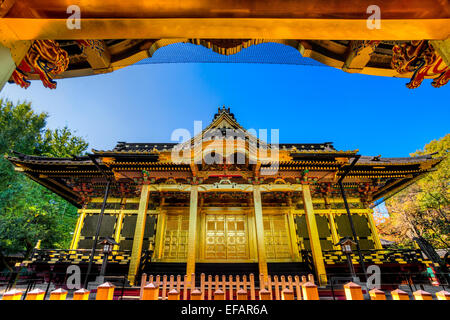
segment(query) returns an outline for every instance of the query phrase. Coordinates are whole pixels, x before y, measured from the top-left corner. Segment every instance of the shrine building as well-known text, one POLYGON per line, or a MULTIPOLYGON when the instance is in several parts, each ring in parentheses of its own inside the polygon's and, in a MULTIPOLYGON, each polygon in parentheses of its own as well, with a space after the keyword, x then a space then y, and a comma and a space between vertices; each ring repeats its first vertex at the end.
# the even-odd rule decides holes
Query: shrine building
MULTIPOLYGON (((377 199, 386 199, 417 180, 441 161, 428 155, 402 158, 387 158, 358 155, 358 150, 337 150, 331 142, 315 143, 268 144, 241 126, 229 108, 222 107, 218 109, 211 122, 201 133, 182 143, 142 143, 120 142, 111 150, 93 150, 92 154, 69 158, 53 158, 20 154, 8 158, 16 169, 76 206, 79 214, 70 247, 65 250, 36 249, 28 265, 36 270, 65 270, 69 264, 77 264, 84 270, 88 263, 104 201, 106 199, 98 235, 100 239, 111 236, 117 243, 109 260, 107 274, 126 274, 131 285, 138 282, 140 274, 185 274, 189 276, 193 273, 218 274, 303 274, 313 273, 321 285, 326 285, 331 275, 348 274, 347 261, 338 243, 343 238, 348 237, 356 240, 353 250, 353 261, 357 271, 374 264, 389 273, 424 270, 427 263, 416 250, 388 250, 382 247, 374 221, 371 206, 377 199)), ((94 266, 100 267, 103 257, 101 253, 93 257, 94 266)))

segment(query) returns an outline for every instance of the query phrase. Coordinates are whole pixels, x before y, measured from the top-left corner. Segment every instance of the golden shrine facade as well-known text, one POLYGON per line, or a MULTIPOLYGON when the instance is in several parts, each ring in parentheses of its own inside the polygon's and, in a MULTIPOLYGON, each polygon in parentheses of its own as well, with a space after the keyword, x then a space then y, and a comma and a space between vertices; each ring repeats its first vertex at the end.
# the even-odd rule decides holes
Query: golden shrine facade
MULTIPOLYGON (((357 155, 358 150, 348 151, 335 150, 332 143, 269 144, 258 139, 238 123, 228 107, 219 108, 210 125, 194 137, 182 143, 133 143, 119 142, 114 149, 105 151, 95 150, 90 155, 70 158, 47 158, 19 154, 9 159, 19 171, 61 196, 79 208, 79 215, 70 247, 65 250, 37 250, 30 264, 39 265, 87 264, 108 183, 108 190, 99 234, 99 238, 112 237, 117 243, 108 265, 109 272, 127 272, 130 283, 134 284, 142 273, 177 273, 183 274, 220 272, 225 273, 255 272, 264 275, 280 273, 303 274, 314 272, 321 285, 327 283, 328 275, 346 272, 346 261, 337 242, 344 237, 353 238, 352 223, 365 264, 376 264, 387 268, 420 267, 424 262, 421 255, 414 250, 406 255, 396 252, 388 252, 382 247, 372 214, 371 204, 378 199, 386 198, 415 181, 441 161, 428 156, 408 158, 384 158, 357 155), (341 193, 346 195, 348 211, 341 193)), ((102 264, 102 255, 96 255, 93 260, 96 265, 102 264)), ((354 253, 354 263, 360 266, 360 258, 354 253)))

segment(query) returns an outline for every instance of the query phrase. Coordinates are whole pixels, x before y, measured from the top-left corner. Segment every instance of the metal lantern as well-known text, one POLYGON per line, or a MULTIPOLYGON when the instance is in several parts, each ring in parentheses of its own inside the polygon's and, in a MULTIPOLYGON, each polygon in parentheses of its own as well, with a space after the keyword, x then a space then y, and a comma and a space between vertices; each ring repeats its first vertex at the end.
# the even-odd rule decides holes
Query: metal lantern
POLYGON ((340 245, 341 247, 342 252, 346 255, 349 268, 351 274, 353 278, 356 278, 356 274, 351 257, 352 251, 352 245, 356 244, 352 239, 348 237, 344 237, 335 245, 340 245))
POLYGON ((108 237, 97 243, 103 245, 103 255, 104 253, 103 261, 101 269, 100 276, 104 276, 105 274, 108 257, 112 252, 114 247, 114 245, 118 245, 118 243, 113 239, 109 237, 108 237))

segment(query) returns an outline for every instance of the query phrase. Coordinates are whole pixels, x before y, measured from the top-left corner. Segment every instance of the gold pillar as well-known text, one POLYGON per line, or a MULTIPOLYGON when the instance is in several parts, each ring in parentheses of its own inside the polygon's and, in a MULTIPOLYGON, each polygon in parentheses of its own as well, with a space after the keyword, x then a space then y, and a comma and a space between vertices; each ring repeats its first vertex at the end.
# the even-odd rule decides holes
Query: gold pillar
POLYGON ((298 246, 296 230, 295 223, 293 215, 293 210, 292 201, 291 197, 288 197, 288 205, 289 207, 287 216, 288 218, 288 222, 289 232, 292 248, 292 257, 294 261, 299 261, 300 259, 299 247, 298 246))
MULTIPOLYGON (((124 213, 124 211, 126 203, 126 199, 124 199, 124 201, 121 205, 121 206, 117 220, 115 232, 114 239, 117 243, 120 243, 120 237, 123 225, 124 213)), ((119 245, 115 245, 114 248, 114 250, 118 250, 119 249, 119 245)))
POLYGON ((165 203, 165 199, 166 198, 162 197, 160 205, 158 209, 157 225, 156 229, 155 240, 155 248, 153 256, 153 258, 157 260, 162 258, 162 256, 164 248, 164 236, 165 224, 167 220, 167 218, 166 209, 164 209, 165 203))
POLYGON ((340 246, 339 245, 335 245, 339 242, 340 239, 337 230, 334 218, 334 214, 333 213, 329 213, 328 216, 328 220, 330 225, 332 241, 333 241, 333 248, 336 250, 340 250, 340 246))
POLYGON ((150 185, 146 184, 142 185, 141 194, 136 225, 134 236, 128 276, 128 279, 131 285, 134 285, 135 277, 138 270, 141 257, 143 237, 144 235, 145 224, 147 213, 148 204, 150 191, 150 185))
POLYGON ((262 212, 262 205, 261 194, 259 185, 255 185, 253 191, 254 206, 254 210, 256 233, 257 244, 258 252, 258 256, 259 272, 264 275, 264 279, 267 279, 268 273, 266 255, 265 251, 264 232, 264 228, 262 212))
POLYGON ((372 234, 372 240, 373 240, 375 245, 375 249, 382 249, 382 247, 380 239, 378 233, 373 217, 373 210, 371 210, 372 212, 367 213, 367 217, 372 234))
POLYGON ((78 248, 78 244, 80 237, 81 231, 84 223, 85 215, 86 217, 85 208, 84 206, 79 212, 80 214, 77 220, 77 222, 73 237, 70 247, 70 249, 72 249, 74 250, 78 248))
POLYGON ((326 272, 322 252, 316 220, 313 208, 313 205, 309 185, 303 185, 302 190, 303 199, 305 214, 310 241, 310 245, 312 253, 318 280, 320 285, 326 285, 327 281, 326 276, 326 272))
POLYGON ((196 244, 197 224, 198 190, 198 186, 194 185, 191 187, 190 200, 189 227, 188 241, 187 256, 187 260, 186 273, 189 282, 191 279, 191 274, 195 273, 196 251, 196 244))

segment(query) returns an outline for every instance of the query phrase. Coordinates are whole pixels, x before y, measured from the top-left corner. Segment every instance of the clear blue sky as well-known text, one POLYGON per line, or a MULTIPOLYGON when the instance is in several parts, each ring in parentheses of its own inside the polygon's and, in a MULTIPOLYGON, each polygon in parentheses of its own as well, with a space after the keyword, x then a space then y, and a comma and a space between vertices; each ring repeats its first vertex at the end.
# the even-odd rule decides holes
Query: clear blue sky
POLYGON ((291 65, 225 64, 216 63, 202 64, 151 64, 131 66, 105 75, 59 80, 57 90, 45 89, 39 81, 33 81, 29 89, 25 90, 13 84, 7 84, 0 95, 13 101, 29 100, 36 111, 49 113, 48 126, 54 128, 66 125, 88 140, 91 148, 104 149, 113 148, 117 141, 140 142, 169 142, 172 131, 178 128, 186 128, 193 132, 193 120, 202 120, 205 127, 210 122, 219 105, 229 106, 239 122, 246 128, 267 129, 279 129, 281 143, 322 142, 333 141, 336 148, 343 150, 359 149, 362 155, 407 156, 433 139, 439 138, 450 132, 450 111, 449 104, 450 84, 438 89, 432 88, 428 79, 418 89, 410 90, 404 87, 408 80, 352 74, 328 67, 291 65))

